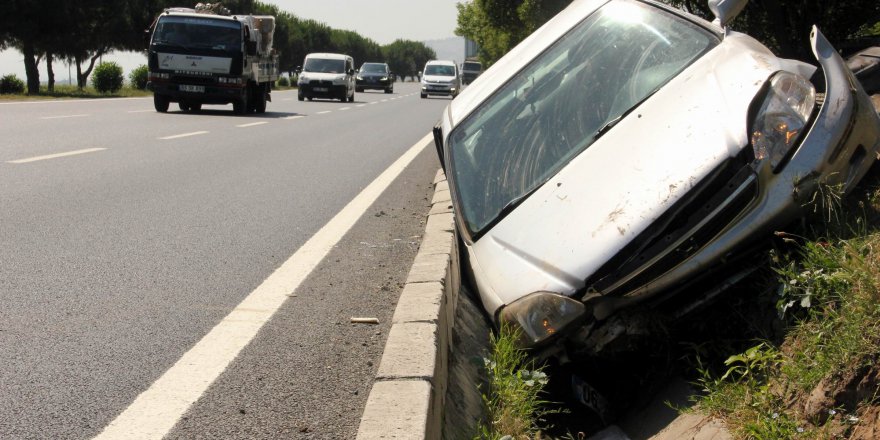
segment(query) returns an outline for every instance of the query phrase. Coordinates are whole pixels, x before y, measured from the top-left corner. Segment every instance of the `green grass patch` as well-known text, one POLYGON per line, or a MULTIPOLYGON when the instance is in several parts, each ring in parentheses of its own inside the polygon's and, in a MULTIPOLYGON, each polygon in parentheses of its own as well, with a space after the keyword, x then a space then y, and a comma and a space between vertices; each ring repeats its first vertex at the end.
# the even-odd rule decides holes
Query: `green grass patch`
POLYGON ((775 298, 780 321, 786 330, 783 341, 757 341, 750 349, 728 356, 722 368, 697 365, 702 395, 696 398, 699 410, 723 419, 736 438, 753 439, 801 438, 806 439, 847 438, 859 420, 858 414, 865 406, 877 404, 878 388, 871 378, 876 372, 880 350, 880 234, 876 229, 880 191, 868 181, 863 187, 869 187, 847 200, 842 200, 833 189, 822 189, 816 215, 804 232, 797 234, 780 234, 789 245, 787 249, 771 252, 776 277, 770 281, 777 288, 768 290, 775 298))
POLYGON ((515 440, 540 439, 545 416, 559 411, 549 407, 549 403, 542 398, 548 379, 542 368, 537 366, 528 359, 527 353, 516 345, 519 335, 506 326, 502 326, 499 332, 492 336, 490 358, 483 358, 488 378, 488 389, 483 395, 483 400, 487 410, 487 422, 479 424, 475 439, 486 440, 497 440, 508 439, 515 440))
POLYGON ((21 94, 0 94, 0 101, 46 100, 55 99, 102 98, 125 97, 145 97, 152 96, 152 92, 129 87, 125 87, 114 93, 101 93, 97 91, 92 87, 87 87, 82 90, 78 90, 76 86, 68 85, 59 85, 57 83, 53 92, 49 92, 46 86, 42 85, 40 89, 40 93, 35 95, 21 94))

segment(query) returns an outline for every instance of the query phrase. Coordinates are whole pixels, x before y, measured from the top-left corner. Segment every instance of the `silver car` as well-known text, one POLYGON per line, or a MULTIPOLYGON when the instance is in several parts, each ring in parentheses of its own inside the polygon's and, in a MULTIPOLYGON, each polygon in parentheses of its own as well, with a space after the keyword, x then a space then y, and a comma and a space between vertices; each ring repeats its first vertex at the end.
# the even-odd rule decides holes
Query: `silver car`
POLYGON ((718 18, 713 23, 650 0, 581 0, 575 2, 496 63, 447 107, 434 135, 449 180, 458 230, 464 246, 464 268, 470 272, 484 307, 497 324, 506 323, 522 331, 522 345, 544 354, 596 354, 619 336, 634 331, 643 312, 679 317, 711 298, 727 283, 742 277, 746 266, 732 263, 750 247, 801 215, 820 185, 837 185, 845 192, 852 189, 873 163, 880 147, 880 121, 870 101, 841 58, 817 28, 809 37, 816 58, 813 64, 778 57, 755 39, 724 27, 745 6, 745 0, 712 0, 709 5, 718 18), (711 276, 712 289, 688 289, 711 276))

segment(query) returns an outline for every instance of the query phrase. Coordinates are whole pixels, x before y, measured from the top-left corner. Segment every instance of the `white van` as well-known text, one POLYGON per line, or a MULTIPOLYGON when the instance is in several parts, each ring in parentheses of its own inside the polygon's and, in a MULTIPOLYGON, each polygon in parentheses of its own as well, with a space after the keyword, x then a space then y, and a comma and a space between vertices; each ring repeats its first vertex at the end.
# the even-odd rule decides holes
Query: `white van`
POLYGON ((350 102, 354 102, 355 87, 354 62, 352 57, 344 54, 322 53, 313 53, 306 56, 302 67, 297 69, 299 75, 298 84, 298 101, 311 100, 315 98, 337 99, 350 102))
POLYGON ((455 62, 451 61, 432 60, 427 62, 422 73, 421 84, 421 98, 425 98, 429 95, 443 95, 450 96, 454 99, 459 93, 461 89, 461 81, 459 71, 455 62))

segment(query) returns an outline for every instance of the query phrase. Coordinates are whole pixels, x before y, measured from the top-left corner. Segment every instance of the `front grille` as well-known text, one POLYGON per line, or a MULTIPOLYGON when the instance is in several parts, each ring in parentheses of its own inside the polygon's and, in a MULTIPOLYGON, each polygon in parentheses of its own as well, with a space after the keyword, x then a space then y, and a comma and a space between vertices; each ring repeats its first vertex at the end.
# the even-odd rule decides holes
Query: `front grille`
POLYGON ((332 86, 334 82, 327 80, 311 80, 308 85, 315 86, 332 86))
POLYGON ((753 159, 752 148, 745 148, 741 154, 726 161, 714 170, 683 198, 606 263, 594 274, 586 280, 587 291, 619 296, 627 294, 657 278, 689 258, 707 244, 739 215, 757 196, 758 188, 756 176, 750 164, 753 159))

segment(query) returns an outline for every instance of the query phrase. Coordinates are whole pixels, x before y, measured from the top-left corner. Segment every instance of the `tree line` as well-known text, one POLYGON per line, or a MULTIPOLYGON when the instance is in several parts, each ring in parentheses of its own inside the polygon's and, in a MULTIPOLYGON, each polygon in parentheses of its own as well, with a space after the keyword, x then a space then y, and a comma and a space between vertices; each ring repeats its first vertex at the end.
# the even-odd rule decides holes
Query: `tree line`
MULTIPOLYGON (((190 6, 174 0, 78 0, 74 2, 59 2, 55 0, 6 0, 7 6, 0 18, 0 49, 14 47, 23 54, 28 94, 38 94, 41 81, 38 66, 45 61, 48 90, 53 91, 55 83, 53 63, 60 60, 75 66, 77 86, 83 89, 99 57, 115 50, 128 50, 137 51, 145 49, 144 30, 150 27, 157 15, 167 7, 190 6)), ((367 61, 387 62, 395 73, 402 76, 413 76, 425 62, 436 57, 434 51, 420 42, 402 39, 383 46, 352 31, 335 29, 314 20, 302 19, 273 5, 251 0, 224 0, 223 5, 236 14, 274 15, 276 19, 274 46, 278 52, 281 71, 292 72, 301 64, 306 54, 312 52, 336 52, 349 54, 359 63, 367 61)))
MULTIPOLYGON (((744 32, 756 38, 776 52, 779 56, 807 60, 812 59, 809 37, 811 26, 815 24, 837 48, 860 44, 854 41, 871 36, 880 36, 880 3, 876 0, 828 0, 821 2, 814 0, 774 0, 770 1, 751 1, 731 25, 731 29, 744 32)), ((458 11, 456 34, 474 40, 480 47, 479 56, 484 66, 491 65, 526 37, 571 3, 573 0, 472 0, 457 5, 458 11)), ((709 20, 713 19, 706 0, 660 0, 663 2, 690 12, 709 20)))

